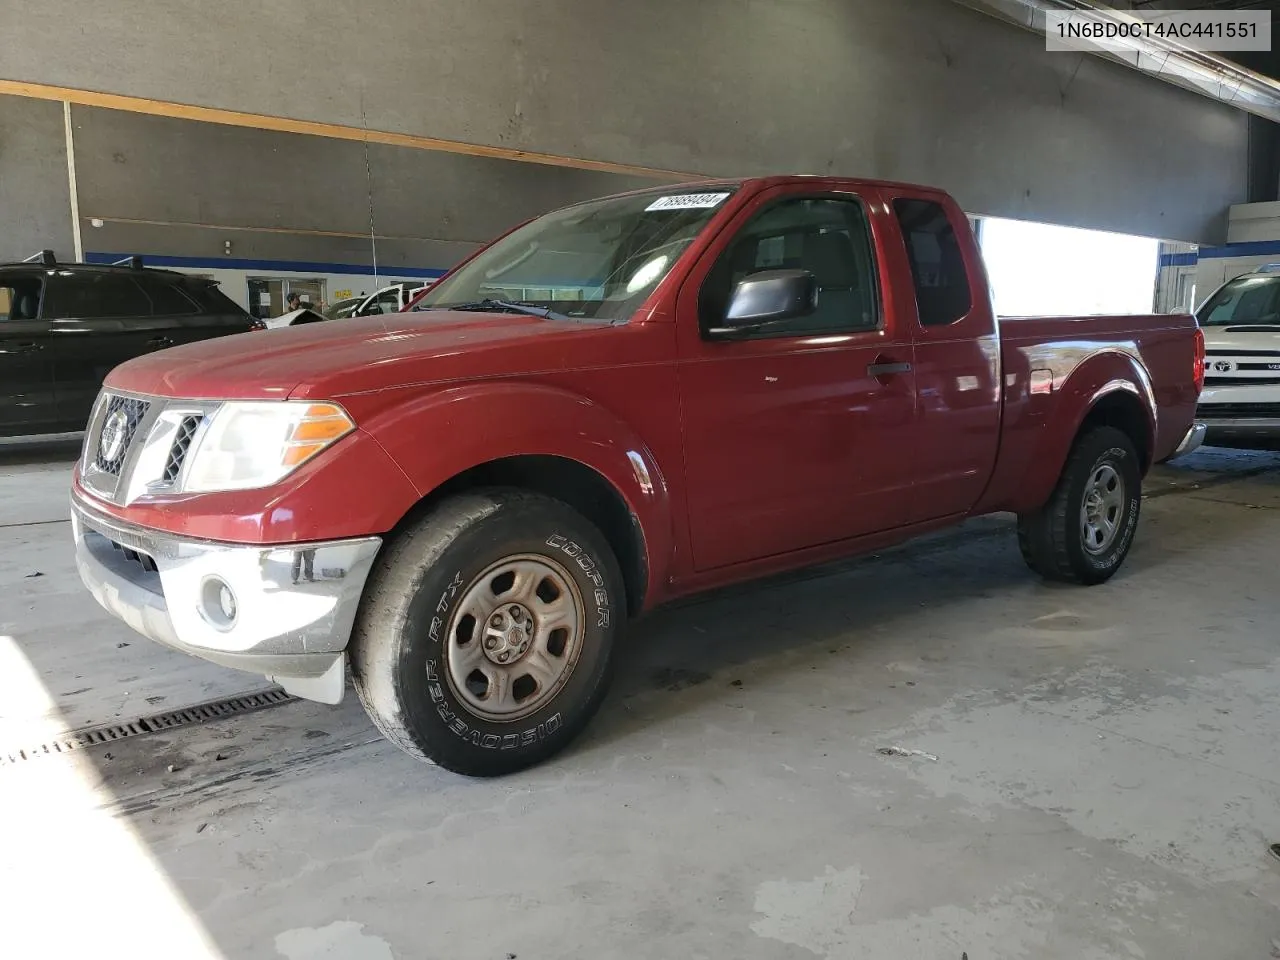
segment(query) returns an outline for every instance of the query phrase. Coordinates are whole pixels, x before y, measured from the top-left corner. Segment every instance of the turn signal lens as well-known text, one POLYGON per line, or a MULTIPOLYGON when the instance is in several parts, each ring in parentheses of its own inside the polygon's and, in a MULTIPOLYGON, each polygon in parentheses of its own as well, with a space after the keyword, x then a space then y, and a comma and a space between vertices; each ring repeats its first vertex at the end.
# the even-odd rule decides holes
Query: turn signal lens
POLYGON ((331 442, 343 436, 353 428, 353 424, 341 409, 332 404, 312 404, 294 428, 290 440, 294 442, 311 441, 326 441, 331 442))
POLYGON ((282 461, 283 466, 292 468, 302 464, 323 450, 327 444, 321 443, 308 443, 310 444, 292 445, 285 451, 282 461))
POLYGON ((335 404, 319 403, 310 405, 293 427, 282 457, 282 465, 292 468, 305 462, 354 429, 354 425, 345 412, 335 404))

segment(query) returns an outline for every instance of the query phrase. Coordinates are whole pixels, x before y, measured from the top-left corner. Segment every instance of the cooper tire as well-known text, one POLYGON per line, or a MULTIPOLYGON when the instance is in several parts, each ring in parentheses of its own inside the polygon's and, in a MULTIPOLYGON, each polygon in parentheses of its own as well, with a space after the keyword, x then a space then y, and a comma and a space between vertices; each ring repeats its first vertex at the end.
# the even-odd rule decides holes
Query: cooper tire
POLYGON ((626 605, 618 564, 601 532, 574 510, 556 499, 515 489, 476 491, 447 500, 384 546, 367 587, 349 648, 354 686, 369 716, 386 737, 409 754, 467 776, 500 776, 538 763, 564 748, 586 725, 604 698, 611 674, 612 650, 626 605))
POLYGON ((1100 426, 1083 433, 1074 445, 1052 497, 1040 510, 1018 516, 1019 547, 1028 566, 1045 579, 1089 585, 1105 582, 1119 570, 1133 542, 1141 507, 1141 472, 1137 451, 1128 435, 1114 427, 1100 426), (1108 523, 1113 527, 1107 537, 1108 523))

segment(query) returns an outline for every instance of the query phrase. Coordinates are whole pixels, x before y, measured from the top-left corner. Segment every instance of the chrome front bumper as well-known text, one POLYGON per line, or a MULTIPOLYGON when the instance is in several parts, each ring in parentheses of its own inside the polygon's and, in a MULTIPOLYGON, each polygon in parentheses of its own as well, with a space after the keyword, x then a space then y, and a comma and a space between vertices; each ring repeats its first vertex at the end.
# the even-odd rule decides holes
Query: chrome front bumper
POLYGON ((148 638, 208 661, 268 676, 294 695, 330 703, 340 702, 344 689, 345 652, 364 585, 382 540, 377 537, 321 543, 264 546, 220 543, 179 537, 123 523, 73 494, 72 521, 79 573, 93 596, 109 612, 148 638), (220 601, 224 584, 232 597, 234 615, 228 618, 220 601))

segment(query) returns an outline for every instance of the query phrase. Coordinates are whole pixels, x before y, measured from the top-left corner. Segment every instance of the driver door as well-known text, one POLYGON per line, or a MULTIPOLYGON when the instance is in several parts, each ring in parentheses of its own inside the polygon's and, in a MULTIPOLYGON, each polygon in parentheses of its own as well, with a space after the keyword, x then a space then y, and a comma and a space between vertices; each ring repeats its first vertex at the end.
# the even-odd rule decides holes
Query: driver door
POLYGON ((916 402, 911 329, 896 323, 877 275, 879 236, 871 215, 878 197, 815 192, 797 185, 763 192, 726 228, 682 287, 677 304, 689 521, 694 567, 701 571, 791 552, 900 526, 906 522, 912 476, 912 445, 916 402), (820 291, 815 312, 726 340, 715 338, 736 283, 750 273, 776 269, 803 269, 814 275, 820 291))

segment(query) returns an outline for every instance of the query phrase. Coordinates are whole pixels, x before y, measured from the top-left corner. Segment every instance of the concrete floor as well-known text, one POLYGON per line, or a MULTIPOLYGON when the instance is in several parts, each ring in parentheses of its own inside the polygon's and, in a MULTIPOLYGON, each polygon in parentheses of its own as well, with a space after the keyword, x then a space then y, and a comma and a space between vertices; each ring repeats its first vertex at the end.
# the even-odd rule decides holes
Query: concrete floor
MULTIPOLYGON (((1280 455, 1207 451, 1152 478, 1137 543, 1122 576, 1090 590, 1045 586, 1025 571, 1005 519, 987 520, 883 556, 666 610, 631 631, 613 695, 585 739, 553 763, 504 781, 467 781, 412 761, 379 739, 353 699, 337 709, 302 703, 63 756, 0 766, 1 886, 9 922, 0 931, 0 956, 349 960, 509 958, 946 958, 1261 958, 1280 954, 1280 865, 1266 851, 1280 836, 1280 580, 1280 455)), ((170 707, 262 684, 157 648, 95 611, 72 573, 65 522, 65 463, 36 461, 0 468, 0 656, 0 751, 55 725, 78 726, 170 707)))

